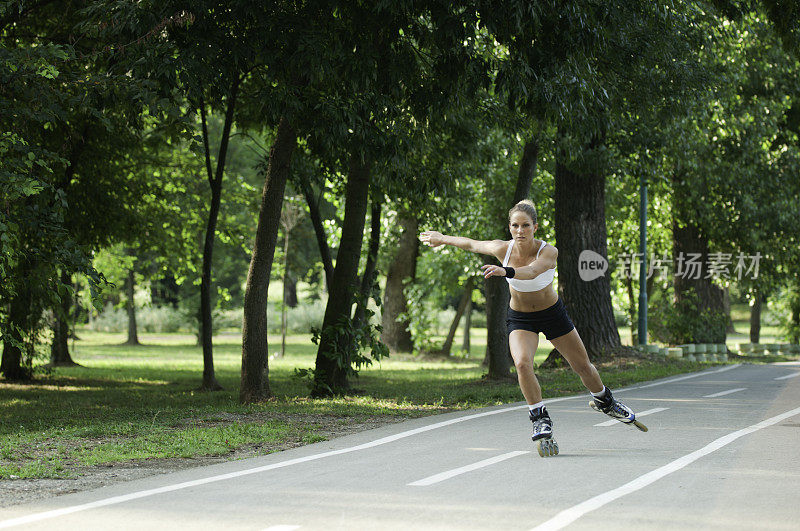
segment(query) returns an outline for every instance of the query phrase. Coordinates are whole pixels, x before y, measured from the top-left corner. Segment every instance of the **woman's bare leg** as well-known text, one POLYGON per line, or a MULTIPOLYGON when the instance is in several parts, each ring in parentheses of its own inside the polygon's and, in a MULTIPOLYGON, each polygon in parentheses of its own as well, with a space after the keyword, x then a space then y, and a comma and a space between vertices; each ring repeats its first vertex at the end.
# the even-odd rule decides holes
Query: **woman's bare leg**
POLYGON ((584 385, 590 392, 597 393, 601 392, 604 386, 597 370, 594 365, 590 362, 586 349, 576 329, 574 329, 570 332, 550 341, 567 361, 572 369, 579 375, 584 385))
POLYGON ((533 358, 538 346, 538 334, 532 332, 521 330, 513 330, 509 336, 509 344, 512 357, 515 363, 519 384, 526 401, 530 405, 536 404, 542 401, 542 394, 540 385, 534 373, 533 358))

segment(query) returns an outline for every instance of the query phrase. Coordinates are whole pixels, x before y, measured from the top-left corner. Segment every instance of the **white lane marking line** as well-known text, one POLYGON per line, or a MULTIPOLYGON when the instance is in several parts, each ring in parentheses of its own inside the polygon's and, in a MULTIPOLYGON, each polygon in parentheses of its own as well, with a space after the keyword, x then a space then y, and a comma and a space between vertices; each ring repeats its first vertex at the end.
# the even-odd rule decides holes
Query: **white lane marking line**
POLYGON ((793 416, 800 414, 800 407, 799 407, 719 438, 700 449, 675 460, 636 479, 617 488, 594 497, 561 512, 549 520, 535 527, 532 531, 553 531, 561 529, 579 519, 584 515, 628 494, 635 492, 674 472, 678 471, 704 456, 716 451, 742 437, 778 423, 793 416))
POLYGON ((747 388, 735 388, 737 389, 733 389, 720 392, 708 395, 704 395, 703 398, 714 398, 719 397, 738 392, 745 390, 747 390, 747 388))
POLYGON ((698 373, 688 375, 650 384, 644 385, 637 388, 638 389, 643 389, 665 384, 672 383, 689 379, 696 378, 702 376, 724 372, 737 368, 741 366, 740 364, 735 364, 733 365, 727 366, 717 370, 705 372, 705 371, 698 373))
MULTIPOLYGON (((6 528, 58 517, 96 508, 113 505, 151 496, 268 471, 298 464, 376 447, 418 434, 465 421, 521 409, 527 409, 527 405, 522 405, 468 415, 436 423, 388 436, 356 446, 297 458, 272 464, 180 483, 103 499, 92 502, 0 521, 0 529, 6 528)), ((562 401, 583 398, 582 394, 577 396, 556 398, 546 401, 547 404, 562 401)))
POLYGON ((409 486, 428 486, 462 474, 495 464, 514 457, 525 454, 530 453, 530 451, 515 451, 500 455, 471 464, 444 472, 407 484, 409 486))
MULTIPOLYGON (((360 445, 348 448, 321 453, 236 472, 214 476, 108 498, 82 504, 6 520, 0 522, 1 529, 67 515, 82 511, 121 503, 155 495, 258 473, 333 456, 375 447, 432 430, 473 419, 527 408, 527 404, 469 415, 436 423, 386 437, 360 445)), ((649 384, 643 387, 620 389, 616 393, 642 388, 668 384, 679 380, 717 373, 736 368, 741 365, 737 364, 713 371, 704 371, 696 374, 649 384)), ((549 404, 574 399, 585 398, 585 394, 568 397, 563 397, 546 400, 544 404, 549 404)))
POLYGON ((263 531, 294 531, 300 528, 300 525, 276 525, 264 529, 263 531))
POLYGON ((800 376, 800 372, 795 372, 795 373, 779 377, 773 379, 776 380, 781 380, 793 378, 799 376, 800 376))
MULTIPOLYGON (((641 417, 656 413, 670 409, 668 408, 654 408, 648 410, 636 413, 636 417, 637 419, 641 417)), ((608 421, 603 422, 593 425, 596 427, 601 427, 612 426, 618 424, 623 424, 619 421, 613 419, 608 421)))

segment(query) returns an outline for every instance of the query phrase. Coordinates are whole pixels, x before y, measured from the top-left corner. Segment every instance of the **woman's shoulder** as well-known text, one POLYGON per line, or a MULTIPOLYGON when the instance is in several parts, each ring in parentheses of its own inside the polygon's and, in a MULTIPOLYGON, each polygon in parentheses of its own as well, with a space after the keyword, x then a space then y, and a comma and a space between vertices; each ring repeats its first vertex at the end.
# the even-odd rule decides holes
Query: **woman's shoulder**
POLYGON ((539 240, 542 242, 538 245, 540 245, 542 253, 543 251, 544 253, 547 249, 548 251, 557 253, 558 252, 557 248, 553 245, 543 240, 539 240))
POLYGON ((540 245, 540 250, 538 256, 539 258, 544 257, 556 259, 558 255, 558 249, 554 246, 543 241, 540 245))

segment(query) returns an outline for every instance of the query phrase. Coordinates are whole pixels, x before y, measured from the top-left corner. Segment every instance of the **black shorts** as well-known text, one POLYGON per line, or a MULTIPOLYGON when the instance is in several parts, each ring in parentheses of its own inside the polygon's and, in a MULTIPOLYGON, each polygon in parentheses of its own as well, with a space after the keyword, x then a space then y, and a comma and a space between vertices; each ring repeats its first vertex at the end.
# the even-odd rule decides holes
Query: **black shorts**
POLYGON ((507 327, 509 335, 513 330, 524 330, 536 333, 543 332, 548 340, 560 337, 568 333, 575 328, 567 312, 564 303, 560 297, 557 302, 548 308, 540 311, 530 312, 521 312, 508 308, 507 327))

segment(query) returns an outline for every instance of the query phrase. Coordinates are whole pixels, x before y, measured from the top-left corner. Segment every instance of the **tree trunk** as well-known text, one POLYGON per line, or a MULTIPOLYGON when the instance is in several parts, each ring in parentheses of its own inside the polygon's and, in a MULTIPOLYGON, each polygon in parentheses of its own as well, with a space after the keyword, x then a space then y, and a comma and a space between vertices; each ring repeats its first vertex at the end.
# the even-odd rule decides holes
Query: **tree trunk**
POLYGON ((723 288, 723 307, 726 318, 726 333, 735 334, 736 332, 731 314, 730 288, 726 287, 727 288, 723 288))
POLYGON ((139 346, 138 333, 136 318, 135 299, 135 279, 133 269, 129 269, 125 284, 127 298, 126 307, 128 318, 128 336, 127 341, 123 344, 133 346, 139 346))
POLYGON ((461 350, 469 355, 471 349, 470 340, 471 329, 472 311, 473 305, 471 297, 470 297, 467 303, 467 307, 465 311, 465 321, 463 331, 463 340, 461 350))
POLYGON ((751 307, 750 318, 750 330, 749 334, 751 343, 755 344, 759 343, 760 338, 761 320, 762 303, 765 299, 762 295, 760 291, 756 290, 753 297, 753 303, 751 307))
MULTIPOLYGON (((55 312, 55 323, 53 329, 54 336, 51 351, 50 366, 73 366, 77 365, 71 358, 68 347, 68 340, 70 336, 70 330, 68 317, 71 304, 71 297, 67 296, 66 300, 62 300, 60 306, 55 312)), ((86 146, 89 134, 92 130, 89 123, 85 123, 78 134, 77 139, 72 145, 64 175, 59 187, 65 194, 69 190, 80 157, 86 146)), ((72 285, 71 274, 61 271, 61 283, 65 286, 72 285)), ((67 138, 72 139, 72 133, 67 138)))
MULTIPOLYGON (((501 277, 492 277, 485 280, 485 290, 487 322, 487 341, 488 377, 492 379, 507 379, 511 377, 510 370, 513 364, 513 360, 510 354, 506 321, 507 317, 507 310, 510 300, 510 293, 505 279, 501 277)), ((485 263, 494 263, 488 256, 485 263)))
MULTIPOLYGON (((380 240, 380 226, 382 206, 380 201, 374 196, 371 201, 371 218, 370 237, 365 268, 361 278, 359 295, 357 300, 352 322, 353 332, 358 331, 365 335, 371 334, 369 320, 367 316, 367 307, 371 296, 379 303, 379 293, 373 293, 373 288, 379 291, 375 283, 377 275, 376 269, 380 240)), ((351 362, 351 354, 361 347, 355 335, 351 339, 351 346, 345 354, 346 358, 345 362, 348 367, 351 362)))
POLYGON ((267 297, 271 267, 274 256, 286 182, 292 155, 297 143, 296 131, 286 118, 281 118, 277 130, 276 139, 271 149, 261 201, 254 245, 246 283, 244 303, 242 359, 240 402, 251 403, 265 400, 271 396, 268 373, 267 297))
POLYGON ((213 333, 211 292, 212 288, 212 272, 213 254, 217 225, 221 202, 222 184, 229 142, 229 137, 233 122, 239 79, 237 74, 226 101, 226 113, 217 157, 216 172, 212 173, 208 130, 206 120, 205 104, 201 101, 200 109, 207 176, 211 192, 211 202, 205 235, 202 264, 201 297, 200 311, 201 315, 201 341, 203 352, 203 371, 202 380, 199 390, 204 391, 216 391, 224 389, 216 380, 213 358, 213 333))
POLYGON ((788 335, 789 342, 795 344, 800 343, 800 297, 795 293, 790 300, 790 325, 788 335))
POLYGON ((349 388, 348 373, 350 369, 349 351, 352 347, 351 331, 348 325, 352 326, 352 311, 354 299, 358 289, 358 272, 368 200, 369 185, 371 176, 369 163, 362 163, 358 154, 353 154, 351 162, 346 189, 345 208, 345 216, 342 229, 342 236, 322 328, 322 332, 315 364, 313 397, 323 397, 346 392, 349 388))
POLYGON ((157 306, 164 306, 168 305, 174 308, 178 308, 178 302, 179 288, 174 276, 171 272, 166 272, 161 278, 154 282, 151 288, 151 299, 153 304, 157 306))
POLYGON ((3 338, 3 352, 0 364, 0 371, 7 381, 18 381, 29 380, 32 376, 30 368, 23 363, 24 351, 23 352, 24 340, 22 332, 30 329, 31 295, 28 290, 24 289, 12 297, 9 307, 8 321, 9 327, 8 331, 3 338))
MULTIPOLYGON (((488 362, 488 377, 492 379, 505 379, 510 377, 510 370, 513 364, 513 360, 510 353, 506 321, 510 295, 509 288, 506 281, 500 277, 492 277, 485 282, 487 329, 487 339, 486 358, 488 362)), ((509 207, 524 199, 528 198, 532 181, 536 171, 539 147, 538 138, 533 138, 525 144, 512 203, 509 207)), ((507 239, 509 236, 507 227, 508 223, 507 210, 503 209, 498 214, 496 221, 499 227, 504 227, 496 232, 497 239, 507 239)), ((484 256, 484 264, 497 264, 493 257, 484 256)), ((486 190, 495 190, 490 185, 486 190)))
POLYGON ((629 303, 628 313, 630 322, 631 336, 631 345, 633 346, 638 345, 638 332, 637 309, 637 299, 634 294, 632 273, 631 271, 631 276, 628 276, 623 279, 628 297, 629 303))
POLYGON ((416 270, 416 264, 418 253, 418 220, 411 213, 401 212, 398 217, 398 222, 402 228, 398 248, 388 269, 383 304, 381 341, 387 346, 390 352, 411 352, 413 348, 413 341, 409 327, 408 319, 400 319, 400 314, 406 314, 408 310, 404 287, 404 282, 409 278, 414 279, 416 270))
POLYGON ((288 256, 290 232, 289 227, 284 227, 283 266, 282 291, 281 320, 281 347, 280 356, 281 358, 285 357, 286 334, 287 326, 287 284, 289 276, 288 273, 288 256))
POLYGON ((325 232, 319 207, 319 199, 314 196, 312 187, 307 178, 303 177, 300 182, 307 203, 309 208, 309 213, 315 233, 325 273, 326 283, 326 289, 330 292, 333 276, 333 263, 330 249, 327 243, 327 236, 325 232))
MULTIPOLYGON (((538 162, 539 142, 538 137, 534 137, 524 145, 522 157, 513 199, 514 204, 525 199, 529 198, 532 181, 535 175, 538 162)), ((503 213, 504 225, 505 227, 508 223, 506 212, 503 213)), ((506 234, 507 229, 502 232, 506 234)))
MULTIPOLYGON (((59 310, 55 312, 55 322, 53 328, 53 340, 51 348, 50 366, 76 366, 77 364, 72 359, 68 347, 68 340, 70 336, 69 315, 70 309, 72 305, 72 298, 66 295, 61 301, 59 310)), ((72 284, 71 275, 63 270, 61 276, 61 283, 66 286, 72 284)))
POLYGON ((80 299, 80 292, 82 288, 80 283, 76 278, 76 281, 72 283, 74 296, 72 298, 71 322, 69 324, 69 333, 68 338, 73 340, 73 348, 74 346, 74 341, 81 339, 77 336, 76 325, 79 319, 83 320, 83 308, 80 299))
MULTIPOLYGON (((608 358, 622 345, 614 319, 610 290, 609 274, 605 274, 590 281, 583 281, 579 275, 579 257, 584 250, 594 251, 607 261, 607 232, 605 216, 605 175, 597 166, 580 168, 568 168, 563 151, 559 151, 556 163, 555 184, 555 229, 556 241, 559 252, 557 261, 559 292, 591 358, 596 359, 608 358)), ((596 156, 592 151, 602 148, 602 141, 596 138, 588 145, 587 154, 590 159, 596 156)))
MULTIPOLYGON (((695 220, 697 216, 695 206, 689 203, 687 185, 680 174, 676 173, 673 176, 673 214, 672 218, 673 238, 673 253, 676 264, 674 279, 675 303, 680 306, 691 298, 693 293, 697 296, 698 312, 710 311, 719 314, 725 314, 723 290, 714 285, 711 278, 704 278, 707 272, 700 267, 698 275, 685 264, 680 265, 678 261, 682 257, 687 260, 693 253, 699 255, 698 261, 702 264, 706 264, 708 260, 708 242, 695 220), (679 267, 685 269, 688 274, 679 274, 679 267)), ((726 324, 720 320, 720 326, 706 328, 696 337, 687 338, 688 342, 707 343, 724 343, 726 338, 726 324)))
POLYGON ((378 254, 380 243, 380 227, 382 205, 380 201, 374 196, 371 203, 371 219, 370 238, 366 264, 361 279, 360 294, 353 319, 354 329, 358 329, 370 325, 366 320, 366 311, 369 299, 372 294, 372 290, 375 284, 376 270, 378 254))
POLYGON ((292 274, 286 274, 284 281, 284 297, 283 301, 286 306, 290 308, 296 308, 299 302, 297 292, 297 281, 292 274))
POLYGON ((449 357, 451 354, 452 347, 460 320, 465 312, 471 299, 474 282, 475 277, 469 277, 466 284, 464 292, 459 302, 453 322, 452 322, 445 342, 438 354, 444 357, 449 357))

